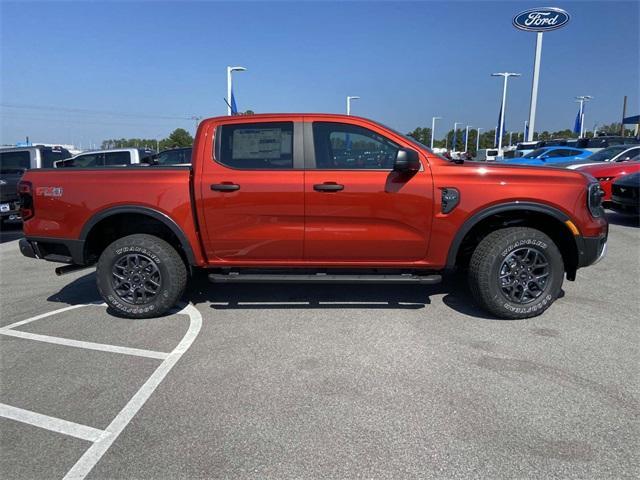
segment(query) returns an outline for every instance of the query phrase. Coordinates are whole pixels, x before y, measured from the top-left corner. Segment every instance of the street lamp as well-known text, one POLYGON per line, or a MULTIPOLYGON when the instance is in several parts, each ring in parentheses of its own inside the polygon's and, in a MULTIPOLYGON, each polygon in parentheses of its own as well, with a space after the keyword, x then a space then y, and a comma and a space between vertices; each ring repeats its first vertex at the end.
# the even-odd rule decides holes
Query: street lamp
POLYGON ((439 117, 435 116, 433 118, 432 116, 432 121, 431 138, 430 147, 433 151, 434 146, 435 128, 435 122, 437 119, 441 119, 443 117, 439 117))
POLYGON ((502 138, 503 134, 506 105, 507 88, 508 78, 512 76, 518 77, 522 74, 517 73, 507 72, 492 73, 491 76, 500 77, 500 76, 504 78, 503 86, 502 105, 499 125, 498 128, 498 155, 502 157, 502 138))
POLYGON ((468 150, 468 144, 469 128, 473 127, 469 125, 466 126, 465 139, 465 147, 464 152, 466 153, 468 150))
POLYGON ((348 96, 346 97, 347 105, 347 115, 351 115, 351 100, 356 100, 361 98, 358 96, 348 96))
POLYGON ((477 134, 476 151, 476 156, 479 149, 480 139, 480 130, 482 130, 482 128, 477 128, 477 134))
MULTIPOLYGON (((195 121, 195 132, 197 133, 198 126, 200 121, 203 118, 200 116, 191 116, 190 118, 195 121)), ((229 114, 230 116, 230 113, 229 114)))
POLYGON ((455 151, 456 146, 457 142, 457 125, 462 124, 464 123, 462 122, 454 122, 453 136, 452 140, 452 144, 450 149, 452 152, 455 151))
POLYGON ((579 96, 575 97, 576 101, 580 103, 580 108, 579 112, 580 124, 579 138, 583 138, 584 128, 584 103, 589 101, 593 99, 593 97, 589 95, 582 95, 584 96, 579 96))
POLYGON ((232 72, 237 71, 246 71, 246 67, 237 66, 233 67, 229 66, 227 68, 227 115, 232 115, 232 72))

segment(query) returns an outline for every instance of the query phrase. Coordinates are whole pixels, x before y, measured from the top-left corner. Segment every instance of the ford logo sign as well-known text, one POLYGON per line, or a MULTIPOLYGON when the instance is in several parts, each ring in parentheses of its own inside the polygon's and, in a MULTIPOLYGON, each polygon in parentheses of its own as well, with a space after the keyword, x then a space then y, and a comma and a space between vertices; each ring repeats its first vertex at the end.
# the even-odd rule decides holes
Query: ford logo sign
POLYGON ((516 15, 513 19, 513 24, 516 28, 527 31, 542 32, 554 30, 560 28, 569 22, 570 17, 569 13, 559 8, 551 7, 544 7, 526 10, 516 15))

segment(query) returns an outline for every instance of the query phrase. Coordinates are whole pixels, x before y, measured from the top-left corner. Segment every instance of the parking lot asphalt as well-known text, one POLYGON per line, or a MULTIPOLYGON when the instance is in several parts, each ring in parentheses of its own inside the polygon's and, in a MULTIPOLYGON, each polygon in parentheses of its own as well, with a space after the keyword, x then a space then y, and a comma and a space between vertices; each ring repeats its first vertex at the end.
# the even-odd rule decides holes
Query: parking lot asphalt
POLYGON ((0 233, 0 340, 2 347, 0 405, 0 475, 9 479, 81 477, 82 465, 94 479, 232 478, 637 478, 640 474, 640 328, 640 230, 637 223, 612 214, 608 255, 600 264, 579 271, 577 282, 564 282, 565 295, 540 317, 515 321, 494 320, 473 305, 463 277, 453 276, 440 286, 248 285, 208 285, 201 277, 193 283, 186 298, 202 317, 201 329, 194 328, 194 315, 181 312, 158 319, 128 320, 111 316, 100 303, 92 269, 56 278, 53 264, 21 257, 17 247, 18 229, 0 233), (70 306, 78 307, 33 320, 38 316, 70 306), (98 456, 92 448, 108 439, 98 456))

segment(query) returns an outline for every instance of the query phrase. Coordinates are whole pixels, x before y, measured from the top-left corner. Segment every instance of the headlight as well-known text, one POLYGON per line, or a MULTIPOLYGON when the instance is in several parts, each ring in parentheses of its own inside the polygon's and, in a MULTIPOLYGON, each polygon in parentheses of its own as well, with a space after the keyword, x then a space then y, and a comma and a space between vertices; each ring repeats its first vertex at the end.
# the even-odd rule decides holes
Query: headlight
POLYGON ((604 191, 600 187, 599 183, 592 183, 588 186, 588 190, 587 201, 589 210, 591 214, 594 218, 600 217, 604 215, 604 210, 602 206, 602 199, 604 195, 604 191))

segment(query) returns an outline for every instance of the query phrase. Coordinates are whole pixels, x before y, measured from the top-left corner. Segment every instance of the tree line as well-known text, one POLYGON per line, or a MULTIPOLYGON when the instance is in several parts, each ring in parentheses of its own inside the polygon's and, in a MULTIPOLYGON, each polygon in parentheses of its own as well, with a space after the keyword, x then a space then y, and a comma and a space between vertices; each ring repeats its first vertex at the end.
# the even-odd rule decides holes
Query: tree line
POLYGON ((104 140, 101 145, 101 149, 128 148, 146 148, 159 151, 173 148, 184 147, 189 147, 193 145, 193 138, 189 132, 182 128, 177 128, 167 137, 163 139, 127 138, 104 140))

